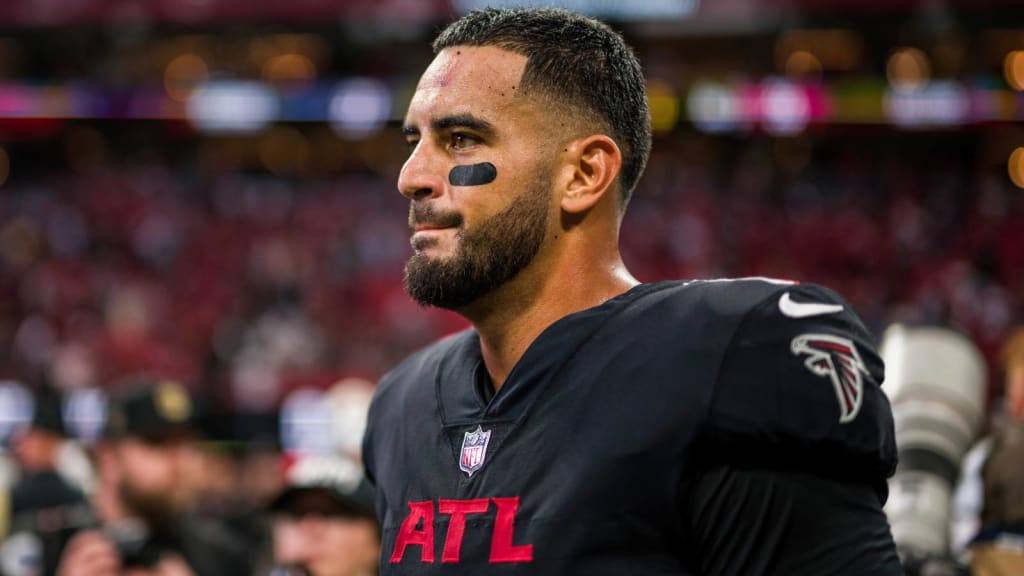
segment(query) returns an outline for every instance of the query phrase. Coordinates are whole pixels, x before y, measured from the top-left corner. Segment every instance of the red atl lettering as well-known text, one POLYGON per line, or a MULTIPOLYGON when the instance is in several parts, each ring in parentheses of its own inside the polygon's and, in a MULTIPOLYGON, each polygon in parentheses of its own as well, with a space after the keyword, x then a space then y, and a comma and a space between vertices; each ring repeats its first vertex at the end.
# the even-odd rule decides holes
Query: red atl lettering
MULTIPOLYGON (((533 561, 533 544, 514 545, 515 520, 520 504, 520 498, 506 498, 455 500, 439 500, 437 513, 446 515, 450 518, 442 556, 442 563, 460 563, 461 550, 466 528, 466 516, 473 514, 482 514, 489 511, 491 501, 495 504, 497 510, 493 528, 489 563, 520 563, 533 561)), ((402 562, 407 546, 414 545, 421 546, 421 563, 435 563, 434 506, 432 501, 409 502, 410 512, 399 529, 390 563, 402 562)))
POLYGON ((459 563, 461 548, 464 535, 467 514, 478 514, 487 512, 490 502, 486 499, 473 499, 469 500, 442 500, 438 502, 439 513, 451 515, 442 558, 442 563, 459 563))
POLYGON ((515 546, 513 542, 515 516, 521 500, 517 497, 512 498, 493 498, 498 510, 493 532, 490 561, 492 563, 529 562, 533 561, 533 548, 532 544, 515 546))
POLYGON ((412 545, 421 545, 421 558, 423 563, 433 563, 435 558, 434 551, 434 517, 433 502, 428 500, 421 502, 409 502, 411 512, 404 520, 398 534, 394 551, 390 559, 391 564, 401 562, 407 546, 412 545), (421 521, 423 526, 421 530, 417 528, 421 521))

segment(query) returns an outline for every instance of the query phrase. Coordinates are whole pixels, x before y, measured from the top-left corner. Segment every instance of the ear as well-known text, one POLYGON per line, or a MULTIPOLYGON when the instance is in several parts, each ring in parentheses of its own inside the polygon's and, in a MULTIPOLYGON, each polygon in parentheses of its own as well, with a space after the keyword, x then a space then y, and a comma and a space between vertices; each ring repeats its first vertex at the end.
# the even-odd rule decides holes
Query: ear
POLYGON ((565 147, 564 153, 569 161, 571 174, 562 194, 561 205, 562 210, 571 214, 581 214, 591 209, 603 198, 617 189, 615 183, 621 170, 622 154, 616 143, 608 136, 601 134, 595 134, 574 141, 565 147))

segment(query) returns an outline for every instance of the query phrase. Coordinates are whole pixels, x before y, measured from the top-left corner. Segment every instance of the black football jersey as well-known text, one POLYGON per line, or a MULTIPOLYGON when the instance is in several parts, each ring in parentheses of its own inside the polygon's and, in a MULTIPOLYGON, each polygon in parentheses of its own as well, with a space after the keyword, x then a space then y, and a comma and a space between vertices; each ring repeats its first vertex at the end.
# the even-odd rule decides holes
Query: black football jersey
POLYGON ((382 575, 676 575, 896 575, 902 573, 882 507, 896 460, 891 410, 881 389, 883 366, 860 319, 845 301, 823 287, 762 279, 645 283, 598 306, 567 316, 548 327, 530 346, 496 394, 491 395, 477 334, 469 329, 415 353, 381 380, 372 406, 363 449, 368 475, 376 484, 382 535, 382 575))

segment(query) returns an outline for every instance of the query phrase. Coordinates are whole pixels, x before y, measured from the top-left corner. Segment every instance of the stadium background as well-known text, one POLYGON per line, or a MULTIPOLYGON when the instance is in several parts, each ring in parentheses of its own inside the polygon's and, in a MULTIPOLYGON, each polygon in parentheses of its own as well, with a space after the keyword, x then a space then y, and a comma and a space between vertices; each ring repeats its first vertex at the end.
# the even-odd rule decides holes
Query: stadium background
MULTIPOLYGON (((419 308, 401 290, 401 268, 408 255, 407 203, 394 186, 406 150, 396 129, 419 74, 431 59, 428 42, 443 22, 482 3, 474 0, 149 0, 8 0, 0 11, 0 378, 90 396, 141 370, 179 378, 206 404, 210 437, 242 446, 278 440, 280 407, 298 410, 288 438, 300 444, 321 442, 331 414, 318 411, 319 394, 343 380, 361 390, 412 349, 467 325, 454 314, 419 308)), ((623 226, 624 261, 641 280, 759 275, 820 282, 845 294, 877 335, 892 322, 948 326, 968 334, 990 362, 989 398, 998 393, 997 349, 1024 312, 1024 6, 1012 0, 773 0, 662 0, 647 2, 575 0, 561 4, 608 19, 636 46, 647 71, 655 131, 654 153, 623 226)), ((15 403, 0 400, 3 423, 21 419, 15 403)), ((87 409, 76 424, 87 437, 98 419, 87 409)))

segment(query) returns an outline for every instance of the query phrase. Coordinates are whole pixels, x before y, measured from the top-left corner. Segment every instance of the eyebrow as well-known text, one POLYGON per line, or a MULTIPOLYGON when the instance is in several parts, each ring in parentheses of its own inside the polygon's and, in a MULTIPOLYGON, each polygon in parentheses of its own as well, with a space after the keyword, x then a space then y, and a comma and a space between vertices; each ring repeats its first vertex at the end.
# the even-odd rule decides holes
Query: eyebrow
MULTIPOLYGON (((457 114, 434 119, 430 122, 432 130, 439 132, 456 128, 467 128, 488 135, 493 135, 495 131, 494 125, 483 119, 471 114, 457 114)), ((407 124, 402 126, 401 130, 403 135, 408 136, 420 135, 420 131, 417 126, 407 124)))

